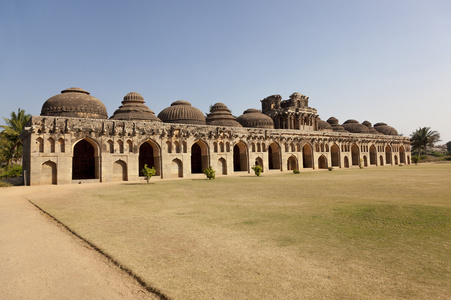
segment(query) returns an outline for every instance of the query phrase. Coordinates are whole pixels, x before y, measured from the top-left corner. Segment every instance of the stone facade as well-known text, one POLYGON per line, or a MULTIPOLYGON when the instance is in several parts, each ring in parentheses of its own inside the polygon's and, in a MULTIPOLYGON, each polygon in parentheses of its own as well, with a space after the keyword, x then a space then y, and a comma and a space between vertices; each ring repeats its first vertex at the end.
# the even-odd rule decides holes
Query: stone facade
MULTIPOLYGON (((260 122, 253 119, 255 126, 247 127, 232 126, 185 124, 164 121, 135 120, 129 117, 125 120, 50 115, 32 116, 21 137, 24 145, 23 159, 24 179, 26 185, 79 183, 85 181, 101 181, 99 182, 138 180, 143 165, 154 166, 157 172, 156 176, 163 178, 187 178, 201 176, 204 169, 212 165, 217 176, 250 173, 253 165, 257 164, 263 167, 263 174, 295 170, 359 167, 359 163, 366 167, 402 164, 410 164, 410 140, 406 137, 372 132, 352 133, 345 130, 335 131, 328 127, 318 127, 319 118, 315 109, 308 107, 308 97, 295 93, 284 103, 278 95, 268 97, 262 100, 262 111, 274 121, 275 129, 269 128, 266 119, 260 122)), ((218 109, 227 110, 223 103, 217 105, 218 109)), ((188 107, 189 103, 176 102, 188 107)), ((227 122, 232 121, 227 117, 227 122)))

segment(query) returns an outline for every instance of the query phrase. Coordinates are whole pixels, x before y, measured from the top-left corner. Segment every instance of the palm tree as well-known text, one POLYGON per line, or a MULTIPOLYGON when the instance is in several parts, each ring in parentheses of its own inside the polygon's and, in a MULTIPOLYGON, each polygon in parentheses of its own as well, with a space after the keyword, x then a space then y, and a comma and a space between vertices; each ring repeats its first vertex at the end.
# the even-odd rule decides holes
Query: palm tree
POLYGON ((418 151, 420 158, 421 156, 421 151, 426 151, 427 147, 429 146, 433 146, 436 142, 440 141, 440 135, 437 131, 433 131, 428 127, 424 127, 418 129, 411 134, 411 140, 410 138, 412 148, 414 151, 418 151))
POLYGON ((16 115, 14 111, 10 114, 11 118, 3 118, 7 125, 1 125, 0 127, 4 129, 1 133, 1 137, 3 141, 8 145, 2 149, 8 153, 3 153, 7 159, 7 164, 13 160, 18 160, 22 155, 22 145, 19 136, 25 127, 25 126, 31 117, 31 115, 25 114, 25 111, 19 108, 16 115))

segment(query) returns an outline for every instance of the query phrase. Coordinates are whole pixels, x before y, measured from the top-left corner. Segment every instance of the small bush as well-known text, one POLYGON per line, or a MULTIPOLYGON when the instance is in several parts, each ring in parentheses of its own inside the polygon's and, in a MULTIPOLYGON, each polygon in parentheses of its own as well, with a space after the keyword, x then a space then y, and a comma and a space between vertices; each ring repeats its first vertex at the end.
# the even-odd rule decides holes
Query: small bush
POLYGON ((296 169, 294 169, 293 172, 295 174, 300 174, 300 171, 296 169))
POLYGON ((214 179, 215 179, 215 172, 211 166, 207 168, 204 171, 204 173, 209 180, 214 179))
POLYGON ((359 162, 359 168, 362 169, 363 169, 363 159, 361 158, 359 162))
POLYGON ((333 167, 328 167, 329 172, 330 171, 333 171, 333 167))
POLYGON ((143 175, 144 175, 147 182, 148 184, 152 176, 154 176, 156 173, 156 171, 154 167, 150 168, 145 164, 142 170, 143 175))
POLYGON ((416 166, 418 162, 419 162, 420 158, 419 156, 412 156, 411 159, 412 162, 415 163, 416 166))
POLYGON ((258 165, 254 165, 252 168, 252 169, 254 172, 256 176, 260 176, 260 175, 262 171, 262 167, 258 165))
POLYGON ((14 164, 12 165, 6 166, 2 173, 0 173, 0 178, 13 178, 22 176, 22 165, 18 164, 14 164))

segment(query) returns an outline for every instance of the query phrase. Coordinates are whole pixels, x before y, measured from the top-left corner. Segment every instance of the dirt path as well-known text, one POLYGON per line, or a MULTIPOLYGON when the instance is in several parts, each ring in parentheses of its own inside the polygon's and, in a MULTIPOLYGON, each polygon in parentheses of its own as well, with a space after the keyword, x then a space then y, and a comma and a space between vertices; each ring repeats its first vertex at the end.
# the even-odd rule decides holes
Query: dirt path
POLYGON ((148 292, 136 282, 133 278, 110 262, 84 242, 75 237, 49 217, 42 213, 26 200, 26 195, 33 193, 54 193, 61 189, 67 190, 75 187, 65 186, 38 186, 36 187, 13 187, 0 189, 0 298, 5 299, 158 299, 160 298, 148 292))

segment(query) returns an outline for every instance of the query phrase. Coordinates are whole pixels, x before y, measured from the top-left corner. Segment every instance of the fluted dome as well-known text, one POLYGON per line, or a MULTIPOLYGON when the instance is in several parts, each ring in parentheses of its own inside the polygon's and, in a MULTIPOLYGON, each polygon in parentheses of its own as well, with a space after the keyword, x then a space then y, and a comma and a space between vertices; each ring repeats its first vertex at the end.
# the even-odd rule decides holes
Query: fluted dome
POLYGON ((380 134, 378 135, 383 134, 381 133, 374 128, 371 123, 372 122, 367 121, 363 121, 365 122, 362 122, 362 124, 368 127, 370 133, 373 134, 380 134))
POLYGON ((323 131, 333 131, 333 129, 331 125, 327 122, 323 120, 319 119, 318 122, 318 130, 323 131))
POLYGON ((107 119, 108 117, 107 111, 105 105, 98 99, 90 95, 89 92, 80 88, 72 87, 64 90, 59 94, 52 97, 45 101, 41 110, 41 116, 77 117, 82 118, 107 119))
POLYGON ((204 114, 198 109, 194 107, 187 101, 180 100, 172 103, 171 106, 166 108, 159 113, 158 118, 162 121, 168 123, 177 123, 187 124, 206 125, 206 120, 204 114))
POLYGON ((334 132, 348 132, 343 126, 339 125, 339 123, 338 119, 334 117, 330 117, 327 121, 327 123, 329 123, 331 125, 334 132))
POLYGON ((386 135, 398 135, 398 133, 396 129, 390 126, 389 127, 386 123, 382 123, 382 122, 374 125, 374 128, 379 132, 386 135))
POLYGON ((274 129, 274 123, 272 119, 268 116, 262 113, 260 110, 256 109, 249 109, 245 111, 244 111, 243 115, 239 116, 236 120, 244 127, 248 127, 261 128, 274 129))
POLYGON ((145 103, 144 98, 140 94, 135 92, 131 92, 126 95, 123 99, 122 104, 114 113, 110 119, 121 120, 145 120, 150 121, 161 122, 161 120, 155 116, 155 113, 147 107, 144 103, 145 103))
POLYGON ((230 111, 225 104, 221 103, 215 103, 211 108, 210 112, 207 116, 206 121, 207 125, 225 126, 232 127, 242 127, 242 125, 238 122, 237 121, 235 117, 233 117, 230 111))
POLYGON ((342 126, 344 127, 344 129, 352 133, 369 133, 369 131, 368 127, 364 125, 359 123, 358 121, 351 119, 346 121, 345 121, 342 126))

